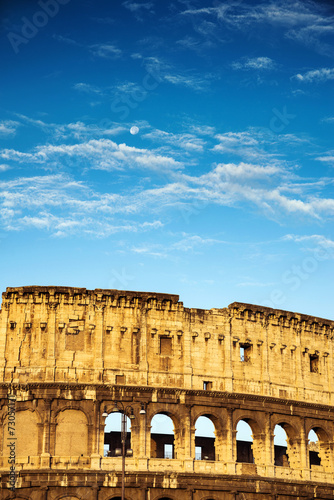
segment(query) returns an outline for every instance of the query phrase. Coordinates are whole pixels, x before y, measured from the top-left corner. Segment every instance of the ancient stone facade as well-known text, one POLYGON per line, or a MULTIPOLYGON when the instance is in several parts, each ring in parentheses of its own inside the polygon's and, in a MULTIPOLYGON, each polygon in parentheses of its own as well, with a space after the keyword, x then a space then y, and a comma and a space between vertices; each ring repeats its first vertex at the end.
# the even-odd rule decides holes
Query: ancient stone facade
POLYGON ((121 456, 104 456, 106 414, 111 413, 116 401, 132 408, 134 413, 131 428, 132 457, 126 457, 126 500, 269 500, 334 499, 333 336, 334 322, 304 315, 246 304, 234 303, 223 309, 202 310, 185 308, 176 295, 108 290, 95 290, 61 287, 22 287, 7 289, 3 296, 0 318, 0 389, 1 407, 0 457, 1 499, 48 500, 107 500, 121 498, 121 456), (159 439, 151 436, 151 418, 160 413, 170 416, 174 425, 173 458, 158 458, 159 439), (215 428, 214 452, 205 459, 196 460, 196 420, 205 414, 213 423, 215 428), (252 430, 251 460, 240 458, 236 434, 239 420, 247 421, 252 430), (274 429, 278 423, 287 433, 287 448, 284 460, 277 460, 274 444, 274 429), (318 435, 318 445, 309 444, 308 435, 311 428, 318 435))

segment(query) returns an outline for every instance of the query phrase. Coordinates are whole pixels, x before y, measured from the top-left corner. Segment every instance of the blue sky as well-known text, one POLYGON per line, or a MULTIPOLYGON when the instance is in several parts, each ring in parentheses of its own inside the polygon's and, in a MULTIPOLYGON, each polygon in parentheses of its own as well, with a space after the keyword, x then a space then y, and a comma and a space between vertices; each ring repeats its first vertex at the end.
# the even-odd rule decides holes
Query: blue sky
POLYGON ((331 2, 293 1, 200 1, 192 0, 156 1, 50 0, 30 1, 8 0, 1 3, 0 162, 0 287, 31 285, 59 285, 177 293, 187 307, 224 307, 237 300, 334 319, 332 284, 334 253, 333 215, 334 121, 333 96, 334 68, 334 9, 331 2))

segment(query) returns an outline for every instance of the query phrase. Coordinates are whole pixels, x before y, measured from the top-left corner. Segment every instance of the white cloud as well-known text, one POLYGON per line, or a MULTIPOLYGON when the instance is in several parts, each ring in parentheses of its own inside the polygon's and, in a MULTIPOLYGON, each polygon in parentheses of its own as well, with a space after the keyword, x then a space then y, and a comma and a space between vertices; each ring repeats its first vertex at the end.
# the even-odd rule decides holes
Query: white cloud
POLYGON ((77 83, 72 87, 76 90, 87 93, 91 93, 101 95, 103 95, 103 91, 99 88, 90 84, 84 83, 85 82, 80 82, 78 83, 77 83))
POLYGON ((154 11, 152 9, 154 5, 153 2, 146 2, 138 3, 131 0, 126 0, 122 5, 127 9, 134 13, 137 13, 142 10, 146 10, 152 12, 154 11))
POLYGON ((192 250, 197 247, 200 247, 204 245, 211 245, 217 243, 219 243, 219 241, 214 239, 208 238, 202 238, 201 236, 197 235, 185 235, 185 237, 171 245, 171 249, 174 250, 187 251, 192 250))
POLYGON ((71 39, 71 38, 56 34, 54 34, 53 33, 52 38, 60 42, 65 43, 69 45, 81 47, 83 47, 83 45, 75 40, 71 39))
POLYGON ((329 155, 327 156, 318 157, 315 159, 322 162, 331 163, 329 164, 334 164, 334 157, 333 155, 329 155))
POLYGON ((281 30, 283 36, 304 44, 313 47, 320 52, 330 55, 333 50, 329 45, 322 41, 322 37, 327 34, 333 33, 334 29, 333 23, 334 19, 331 9, 325 3, 311 1, 295 0, 291 2, 288 0, 271 0, 273 1, 255 4, 252 2, 237 2, 221 3, 215 7, 199 8, 189 8, 183 11, 181 15, 191 18, 193 24, 196 32, 205 16, 213 18, 218 26, 225 25, 230 30, 246 31, 251 34, 251 29, 256 30, 262 25, 266 27, 273 26, 281 30))
POLYGON ((93 56, 99 57, 105 59, 113 59, 118 58, 122 55, 122 51, 114 45, 112 44, 94 44, 89 47, 90 51, 93 56))
POLYGON ((327 123, 333 123, 334 121, 334 117, 326 117, 324 118, 320 121, 327 123))
POLYGON ((255 58, 247 58, 242 61, 232 63, 232 68, 238 70, 242 69, 247 70, 270 70, 275 69, 276 65, 273 60, 267 57, 257 57, 255 58))
POLYGON ((248 164, 242 162, 238 164, 221 164, 217 165, 214 171, 218 178, 224 177, 228 179, 231 178, 240 179, 241 181, 246 180, 257 178, 267 178, 274 175, 282 174, 282 168, 276 165, 260 166, 261 165, 248 164))
POLYGON ((154 141, 157 141, 161 144, 169 144, 176 147, 189 151, 196 151, 200 152, 204 150, 205 141, 193 134, 185 133, 175 134, 157 129, 156 129, 143 135, 143 138, 147 138, 154 141))
POLYGON ((141 149, 123 144, 118 144, 108 139, 93 139, 89 141, 70 145, 66 144, 55 145, 51 144, 36 147, 32 153, 26 153, 10 149, 5 149, 0 152, 0 157, 6 160, 13 160, 19 162, 28 162, 46 165, 50 162, 60 165, 64 162, 64 158, 75 164, 80 160, 80 165, 90 169, 111 170, 121 170, 125 168, 135 168, 142 167, 155 170, 160 168, 176 170, 183 167, 182 163, 177 161, 171 157, 161 155, 145 149, 141 149))
POLYGON ((3 120, 5 121, 0 121, 0 137, 11 137, 15 135, 17 129, 20 124, 16 121, 10 120, 3 120))
POLYGON ((311 70, 303 74, 297 74, 292 77, 294 79, 300 82, 312 83, 313 82, 323 82, 334 79, 334 68, 323 68, 315 70, 311 70))
POLYGON ((164 80, 174 85, 183 86, 191 88, 195 90, 203 90, 205 87, 206 80, 203 78, 191 76, 187 76, 178 74, 165 74, 163 77, 164 80))

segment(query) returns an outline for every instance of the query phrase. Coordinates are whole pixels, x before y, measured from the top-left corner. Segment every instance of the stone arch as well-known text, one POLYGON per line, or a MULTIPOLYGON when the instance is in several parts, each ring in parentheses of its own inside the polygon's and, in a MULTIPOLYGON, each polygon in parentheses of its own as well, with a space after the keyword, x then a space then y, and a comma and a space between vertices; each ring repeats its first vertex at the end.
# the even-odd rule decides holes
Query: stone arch
POLYGON ((82 410, 70 408, 67 407, 58 412, 56 416, 55 448, 55 456, 73 456, 88 455, 88 424, 86 414, 82 410))
MULTIPOLYGON (((301 436, 300 429, 297 429, 295 423, 290 421, 284 417, 284 420, 278 419, 278 418, 274 420, 272 431, 273 435, 276 424, 283 428, 286 434, 287 438, 287 442, 286 453, 285 453, 281 453, 282 457, 282 465, 288 466, 292 468, 299 468, 302 466, 301 459, 301 436), (282 456, 285 454, 287 458, 285 460, 282 456)), ((278 456, 278 460, 280 460, 278 456)), ((274 452, 275 454, 275 447, 274 452)), ((283 452, 283 450, 280 451, 283 452)))
POLYGON ((169 412, 159 412, 154 415, 150 421, 150 448, 150 456, 153 458, 176 458, 177 454, 175 447, 175 425, 174 421, 168 413, 169 412), (167 418, 161 418, 161 432, 160 432, 158 420, 159 416, 165 417, 167 418), (153 432, 153 420, 155 420, 155 426, 159 432, 153 432), (173 427, 172 432, 166 432, 166 427, 173 427))
MULTIPOLYGON (((149 411, 147 411, 147 435, 151 438, 151 423, 154 417, 159 414, 168 416, 172 420, 174 428, 174 447, 173 458, 177 458, 180 453, 182 449, 183 443, 181 437, 181 417, 178 412, 174 412, 174 408, 170 409, 168 405, 162 405, 160 404, 155 406, 149 411)), ((151 439, 148 438, 149 448, 148 453, 152 458, 152 450, 151 446, 152 444, 151 439)))
POLYGON ((168 491, 168 496, 161 496, 161 493, 154 497, 152 500, 177 500, 175 496, 169 492, 168 491))
POLYGON ((78 500, 80 499, 76 496, 72 496, 74 495, 69 496, 65 494, 64 496, 62 495, 61 495, 57 497, 56 496, 56 500, 78 500))
POLYGON ((82 412, 85 416, 87 421, 87 425, 92 425, 92 417, 90 413, 85 410, 79 403, 74 402, 70 402, 70 404, 66 404, 66 401, 64 405, 63 405, 58 409, 52 412, 51 421, 55 424, 60 413, 65 411, 66 410, 74 410, 82 412))
MULTIPOLYGON (((243 421, 247 423, 251 429, 252 433, 252 439, 253 441, 250 450, 248 446, 248 461, 250 462, 253 455, 253 463, 257 464, 261 464, 264 460, 265 440, 265 430, 264 423, 260 424, 258 419, 258 415, 254 412, 250 411, 242 411, 235 414, 234 428, 233 429, 236 437, 237 427, 239 422, 243 421)), ((235 438, 235 456, 238 457, 237 446, 237 441, 235 438)))
POLYGON ((223 428, 223 424, 222 420, 221 415, 220 413, 213 411, 215 410, 210 408, 210 409, 207 408, 197 412, 193 417, 192 421, 192 425, 196 425, 195 424, 198 418, 203 416, 209 418, 212 422, 213 423, 216 430, 217 431, 222 432, 223 428))
MULTIPOLYGON (((111 457, 117 456, 117 449, 122 449, 122 433, 121 435, 122 426, 123 412, 119 411, 120 412, 112 412, 108 414, 104 421, 104 456, 111 457)), ((130 418, 125 414, 126 422, 126 442, 125 446, 126 450, 132 449, 132 423, 130 418)))
POLYGON ((306 435, 307 439, 308 461, 310 468, 315 465, 321 465, 327 473, 332 471, 333 447, 329 432, 322 427, 316 424, 310 427, 306 435), (314 431, 318 439, 318 444, 317 448, 312 449, 311 445, 309 441, 309 436, 311 431, 314 431))
POLYGON ((239 419, 236 425, 236 462, 254 463, 253 446, 254 439, 253 438, 253 431, 251 427, 248 422, 244 419, 239 419), (240 424, 245 424, 246 428, 246 434, 250 434, 249 439, 246 435, 237 437, 240 430, 240 424))
POLYGON ((197 417, 194 423, 195 433, 195 458, 202 460, 218 460, 217 445, 217 435, 221 438, 221 427, 219 419, 214 415, 205 412, 201 412, 197 417), (205 435, 197 433, 196 424, 199 419, 204 419, 204 418, 210 421, 213 426, 213 431, 214 437, 208 436, 209 432, 205 432, 205 435), (200 454, 200 456, 196 456, 196 448, 200 454), (198 448, 200 448, 200 452, 199 452, 198 448))
POLYGON ((155 406, 153 410, 149 411, 147 409, 147 420, 150 422, 154 416, 158 414, 162 414, 166 415, 172 419, 174 426, 175 429, 179 429, 180 426, 181 416, 176 412, 167 407, 167 405, 157 405, 159 406, 155 406))
MULTIPOLYGON (((11 430, 10 422, 11 416, 7 413, 4 418, 3 427, 3 436, 2 443, 6 443, 10 437, 10 432, 14 432, 16 437, 15 452, 18 461, 20 457, 36 456, 39 455, 41 448, 42 432, 40 424, 40 415, 33 409, 25 407, 26 408, 17 408, 15 412, 15 426, 13 426, 13 430, 11 430)), ((4 454, 9 452, 9 448, 3 447, 2 452, 3 456, 8 456, 4 454)))
MULTIPOLYGON (((108 500, 121 500, 121 496, 117 495, 115 496, 108 497, 108 500)), ((131 500, 131 498, 127 496, 125 496, 125 500, 131 500)))

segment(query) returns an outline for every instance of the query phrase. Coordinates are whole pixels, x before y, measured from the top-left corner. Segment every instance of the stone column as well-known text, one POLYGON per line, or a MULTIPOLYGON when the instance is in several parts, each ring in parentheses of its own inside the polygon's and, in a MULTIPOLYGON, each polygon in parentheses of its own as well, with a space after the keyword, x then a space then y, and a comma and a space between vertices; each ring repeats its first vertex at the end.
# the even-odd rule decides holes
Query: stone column
POLYGON ((10 306, 9 302, 4 302, 2 306, 2 311, 0 317, 1 320, 0 325, 0 379, 5 381, 4 370, 6 363, 5 355, 6 343, 6 338, 7 327, 9 315, 9 310, 10 306))
POLYGON ((95 469, 99 469, 101 465, 101 457, 103 455, 103 451, 101 456, 100 450, 103 450, 104 438, 104 425, 102 415, 101 416, 102 405, 100 401, 94 401, 93 412, 93 420, 94 424, 93 437, 93 441, 91 449, 91 468, 95 469))
POLYGON ((191 405, 185 405, 184 411, 183 422, 183 430, 184 452, 184 456, 185 472, 193 472, 194 468, 195 450, 195 427, 192 423, 192 417, 191 413, 192 407, 191 405))
POLYGON ((308 440, 306 436, 305 429, 305 422, 304 419, 301 427, 300 448, 300 457, 301 465, 302 469, 303 479, 308 480, 310 479, 310 468, 308 452, 308 440))
POLYGON ((191 360, 191 349, 192 343, 191 330, 190 321, 184 317, 184 312, 182 312, 183 318, 183 337, 182 335, 183 343, 183 354, 184 364, 183 368, 184 372, 184 388, 188 389, 192 389, 192 374, 193 372, 191 360))
POLYGON ((45 377, 47 381, 55 381, 56 359, 56 332, 57 328, 56 321, 56 309, 59 304, 53 300, 54 296, 50 296, 50 300, 48 304, 48 342, 47 351, 46 372, 45 377))
POLYGON ((103 333, 104 325, 104 311, 105 305, 100 303, 94 304, 95 314, 95 319, 94 342, 94 367, 95 371, 94 375, 94 379, 97 383, 102 381, 102 376, 104 365, 103 361, 104 355, 104 331, 103 333))
POLYGON ((145 380, 146 385, 148 382, 148 358, 147 354, 148 344, 148 337, 151 333, 147 331, 147 308, 140 310, 137 305, 138 314, 140 314, 140 334, 139 357, 139 370, 145 380))
POLYGON ((264 464, 265 462, 267 468, 266 472, 268 476, 274 476, 275 472, 274 463, 274 434, 271 428, 271 413, 266 413, 265 436, 265 459, 264 464))
POLYGON ((44 402, 44 414, 43 437, 42 443, 41 464, 41 468, 49 468, 51 460, 50 447, 50 434, 51 432, 50 427, 51 421, 50 423, 51 413, 51 400, 47 399, 44 402))
MULTIPOLYGON (((225 386, 225 390, 231 392, 233 391, 233 380, 232 357, 232 324, 233 318, 230 318, 226 326, 226 332, 225 337, 223 341, 224 345, 224 368, 225 386)), ((230 314, 234 314, 231 311, 230 314)))
POLYGON ((229 474, 235 474, 236 470, 237 451, 236 442, 236 434, 237 434, 236 430, 233 430, 233 414, 234 408, 228 408, 226 418, 226 428, 224 450, 223 458, 226 463, 226 472, 229 474))

